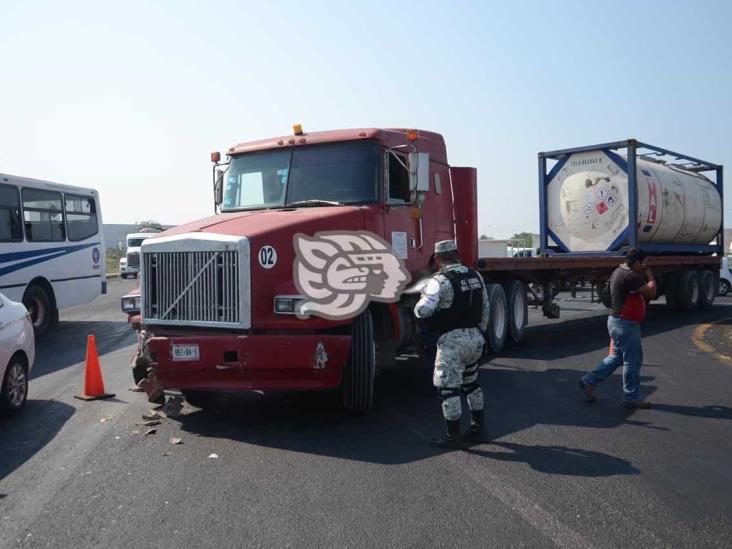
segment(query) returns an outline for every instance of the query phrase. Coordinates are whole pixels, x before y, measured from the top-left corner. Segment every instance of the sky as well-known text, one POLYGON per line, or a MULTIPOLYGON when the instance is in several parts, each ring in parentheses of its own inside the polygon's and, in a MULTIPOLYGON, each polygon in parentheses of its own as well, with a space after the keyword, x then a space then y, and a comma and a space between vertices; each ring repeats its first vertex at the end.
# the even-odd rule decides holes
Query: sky
MULTIPOLYGON (((445 137, 450 165, 478 167, 480 232, 500 239, 521 231, 538 231, 537 152, 624 139, 630 137, 732 167, 732 1, 558 1, 472 2, 292 1, 142 2, 0 1, 0 172, 99 189, 105 223, 130 223, 148 218, 172 225, 209 215, 213 212, 210 153, 241 142, 290 133, 293 123, 302 123, 306 131, 359 127, 405 127, 436 131, 445 137)), ((725 199, 725 214, 732 227, 732 196, 725 199)))

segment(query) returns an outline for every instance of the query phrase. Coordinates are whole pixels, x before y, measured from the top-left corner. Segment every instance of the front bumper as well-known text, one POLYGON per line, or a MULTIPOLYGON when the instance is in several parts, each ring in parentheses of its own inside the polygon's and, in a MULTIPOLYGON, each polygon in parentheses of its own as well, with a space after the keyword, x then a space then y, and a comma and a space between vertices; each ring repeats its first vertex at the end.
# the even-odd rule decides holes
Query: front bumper
POLYGON ((141 268, 137 267, 120 267, 120 273, 123 274, 138 274, 141 268))
POLYGON ((148 344, 152 362, 152 368, 159 382, 165 389, 196 390, 312 390, 336 388, 341 384, 343 367, 348 360, 351 344, 351 335, 219 335, 188 337, 152 337, 148 344), (176 361, 172 359, 173 345, 199 345, 199 359, 192 361, 176 361))

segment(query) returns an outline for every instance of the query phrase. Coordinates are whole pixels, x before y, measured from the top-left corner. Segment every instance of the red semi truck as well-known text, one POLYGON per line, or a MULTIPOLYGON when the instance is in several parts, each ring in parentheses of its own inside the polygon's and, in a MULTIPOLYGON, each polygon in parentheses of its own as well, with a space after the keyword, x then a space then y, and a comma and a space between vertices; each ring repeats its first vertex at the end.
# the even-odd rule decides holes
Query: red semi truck
MULTIPOLYGON (((432 272, 434 242, 456 238, 463 263, 478 269, 488 283, 491 312, 487 341, 499 353, 507 339, 521 342, 528 319, 527 306, 534 302, 549 318, 560 316, 552 288, 582 280, 596 285, 601 300, 607 300, 606 283, 625 246, 642 244, 654 254, 651 263, 670 306, 688 310, 713 303, 718 285, 722 220, 710 215, 701 223, 696 240, 712 229, 714 243, 687 244, 649 242, 658 227, 645 233, 639 217, 650 215, 635 176, 638 163, 652 162, 646 151, 676 155, 632 140, 539 155, 542 253, 539 257, 479 258, 477 240, 477 174, 474 168, 449 166, 443 136, 427 131, 369 128, 305 133, 297 125, 292 135, 235 145, 228 150, 226 164, 213 152, 215 215, 168 230, 143 244, 140 289, 123 298, 122 307, 139 333, 140 347, 133 369, 136 383, 142 380, 150 398, 160 397, 162 388, 180 390, 193 405, 204 406, 211 392, 225 390, 319 390, 340 388, 344 407, 350 411, 368 411, 373 401, 374 377, 379 369, 393 367, 399 354, 413 350, 417 327, 412 312, 419 282, 432 272), (592 234, 577 234, 568 201, 556 220, 549 208, 554 178, 576 176, 569 166, 595 162, 591 156, 598 154, 613 174, 597 178, 595 190, 603 205, 593 204, 595 217, 625 202, 611 229, 620 232, 603 244, 596 219, 586 215, 592 234), (612 175, 628 173, 625 191, 612 175), (606 246, 601 250, 572 250, 588 244, 606 246), (616 153, 627 148, 624 162, 616 153)), ((691 176, 712 170, 718 178, 713 185, 721 200, 722 167, 676 154, 690 163, 682 171, 691 176)), ((663 180, 649 181, 650 188, 663 188, 663 180)), ((662 223, 659 205, 651 221, 662 223)), ((586 175, 579 185, 595 185, 586 175)))

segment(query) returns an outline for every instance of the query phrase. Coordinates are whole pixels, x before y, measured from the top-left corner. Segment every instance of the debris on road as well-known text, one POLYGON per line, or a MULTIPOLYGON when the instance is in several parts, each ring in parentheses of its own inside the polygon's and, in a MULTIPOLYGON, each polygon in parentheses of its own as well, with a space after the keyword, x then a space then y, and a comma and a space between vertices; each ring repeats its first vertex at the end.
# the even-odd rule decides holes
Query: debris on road
POLYGON ((156 428, 150 428, 145 431, 144 436, 146 436, 154 434, 158 431, 157 430, 156 428))
POLYGON ((182 439, 180 438, 175 437, 171 437, 169 440, 170 443, 174 445, 179 445, 183 443, 182 439))
POLYGON ((214 453, 213 453, 208 456, 209 459, 217 459, 219 458, 218 454, 214 453))
POLYGON ((152 420, 163 419, 167 417, 164 412, 160 412, 155 410, 151 410, 150 412, 143 414, 142 415, 142 419, 148 420, 152 420))
POLYGON ((114 418, 110 417, 105 417, 100 419, 100 423, 104 423, 114 418))
POLYGON ((132 392, 144 392, 144 389, 140 387, 136 386, 133 386, 128 389, 128 390, 132 392))
POLYGON ((130 434, 133 435, 137 435, 141 433, 141 431, 137 430, 132 430, 130 434))
POLYGON ((160 425, 161 422, 158 420, 149 420, 142 423, 143 426, 151 427, 152 426, 160 425))

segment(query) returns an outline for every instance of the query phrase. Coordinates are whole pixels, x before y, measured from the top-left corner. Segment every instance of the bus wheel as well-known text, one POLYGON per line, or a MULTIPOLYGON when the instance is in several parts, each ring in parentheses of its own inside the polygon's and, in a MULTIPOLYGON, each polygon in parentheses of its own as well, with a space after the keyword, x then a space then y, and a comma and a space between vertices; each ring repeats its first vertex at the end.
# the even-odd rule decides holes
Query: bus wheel
POLYGON ((676 304, 680 310, 689 311, 696 309, 698 307, 700 299, 700 287, 699 278, 696 272, 692 271, 684 271, 679 277, 676 288, 676 304))
POLYGON ((352 342, 350 358, 344 369, 342 387, 342 401, 345 410, 349 412, 366 412, 371 408, 373 401, 375 366, 375 352, 371 312, 367 310, 353 319, 352 328, 352 342))
POLYGON ((517 343, 523 339, 526 325, 528 324, 528 303, 526 289, 523 282, 516 280, 503 283, 504 290, 507 297, 509 318, 509 332, 512 340, 517 343))
POLYGON ((34 335, 37 337, 41 336, 48 332, 55 322, 58 314, 52 304, 52 300, 45 288, 40 285, 34 284, 28 287, 23 297, 22 301, 30 315, 34 330, 34 335))
POLYGON ((700 271, 700 301, 699 303, 701 308, 708 308, 712 306, 715 300, 718 290, 718 286, 716 278, 710 270, 700 271))
POLYGON ((487 340, 490 347, 494 353, 500 353, 504 346, 509 326, 509 321, 508 306, 505 292, 503 288, 500 284, 487 284, 487 290, 490 308, 487 335, 487 340))

